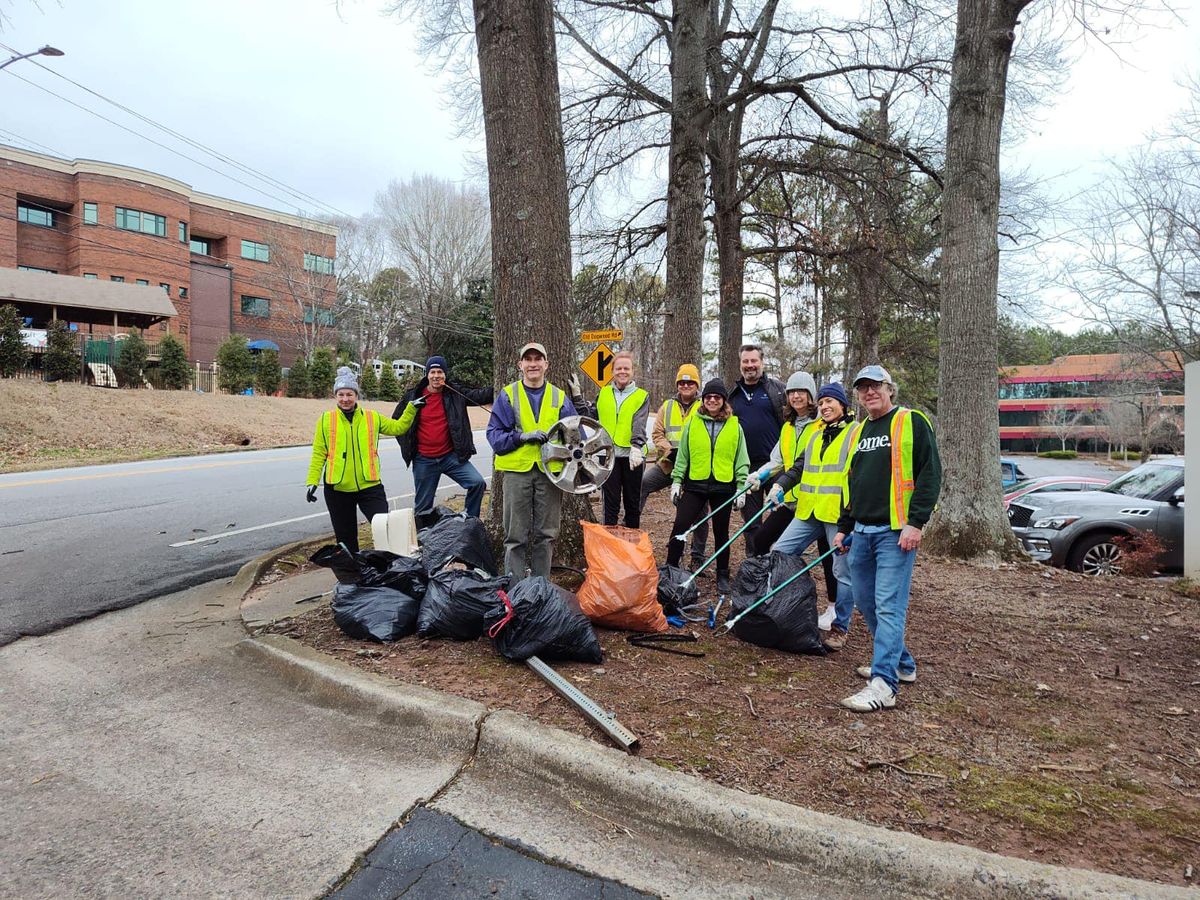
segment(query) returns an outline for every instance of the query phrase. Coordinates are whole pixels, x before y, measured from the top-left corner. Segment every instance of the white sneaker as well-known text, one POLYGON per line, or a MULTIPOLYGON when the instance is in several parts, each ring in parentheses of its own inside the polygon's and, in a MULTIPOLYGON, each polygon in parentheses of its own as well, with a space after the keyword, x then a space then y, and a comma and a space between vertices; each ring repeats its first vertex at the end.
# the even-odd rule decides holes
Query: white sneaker
POLYGON ((862 690, 855 694, 842 700, 840 705, 857 712, 871 712, 895 706, 895 694, 887 684, 881 678, 874 678, 862 690))
MULTIPOLYGON (((897 678, 899 682, 908 684, 915 683, 917 679, 917 674, 915 670, 911 672, 897 672, 897 678)), ((870 679, 872 670, 870 665, 857 667, 856 672, 861 678, 870 679)))
POLYGON ((836 615, 836 610, 834 605, 830 604, 820 615, 818 619, 818 628, 822 631, 830 631, 831 627, 836 615))

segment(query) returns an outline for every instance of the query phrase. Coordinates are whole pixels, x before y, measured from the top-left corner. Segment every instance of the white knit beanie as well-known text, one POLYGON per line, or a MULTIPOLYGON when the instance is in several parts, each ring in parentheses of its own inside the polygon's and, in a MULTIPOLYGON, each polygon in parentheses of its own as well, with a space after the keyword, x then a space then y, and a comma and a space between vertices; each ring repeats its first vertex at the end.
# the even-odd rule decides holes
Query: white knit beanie
POLYGON ((361 396, 358 379, 354 372, 348 366, 343 366, 338 368, 334 385, 334 394, 343 389, 352 389, 357 395, 361 396))

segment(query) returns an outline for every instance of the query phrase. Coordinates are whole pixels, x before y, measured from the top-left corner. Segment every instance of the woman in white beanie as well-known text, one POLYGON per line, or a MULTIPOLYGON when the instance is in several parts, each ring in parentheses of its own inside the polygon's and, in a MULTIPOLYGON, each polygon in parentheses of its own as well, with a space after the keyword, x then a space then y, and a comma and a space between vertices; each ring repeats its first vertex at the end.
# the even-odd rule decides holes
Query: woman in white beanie
POLYGON ((360 393, 357 377, 350 368, 343 366, 338 369, 334 385, 335 409, 321 415, 316 425, 306 491, 307 502, 316 502, 317 486, 324 475, 324 495, 336 540, 354 554, 359 550, 356 509, 361 511, 369 522, 374 515, 388 513, 387 494, 381 482, 378 443, 380 434, 398 436, 408 431, 414 415, 405 416, 407 422, 389 418, 377 412, 358 407, 360 393))

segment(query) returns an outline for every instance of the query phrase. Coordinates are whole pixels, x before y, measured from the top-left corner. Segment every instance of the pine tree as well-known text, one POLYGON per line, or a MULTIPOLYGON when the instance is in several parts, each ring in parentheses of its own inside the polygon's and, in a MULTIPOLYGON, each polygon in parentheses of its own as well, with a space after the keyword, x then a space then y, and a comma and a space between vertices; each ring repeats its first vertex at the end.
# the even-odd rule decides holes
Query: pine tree
POLYGON ((185 389, 191 384, 192 370, 188 363, 185 349, 180 341, 169 333, 159 342, 160 362, 160 371, 163 388, 177 390, 185 389))
POLYGON ((46 379, 52 381, 77 379, 80 371, 80 359, 76 351, 76 340, 64 320, 53 320, 47 328, 47 349, 44 356, 43 365, 46 379))
POLYGON ((21 332, 21 319, 15 306, 11 304, 0 305, 0 377, 11 378, 26 365, 28 357, 28 351, 21 332))
POLYGON ((393 369, 390 365, 385 365, 379 381, 379 399, 395 402, 399 401, 402 395, 400 386, 393 369))
POLYGON ((232 333, 218 348, 216 361, 218 365, 218 381, 220 389, 232 394, 240 394, 252 385, 254 376, 254 364, 244 336, 232 333))
POLYGON ((309 375, 307 363, 302 356, 298 356, 296 360, 290 368, 287 377, 287 396, 303 398, 309 395, 309 375))
POLYGON ((378 399, 380 395, 380 385, 379 381, 376 377, 373 366, 368 365, 363 371, 360 377, 360 388, 363 398, 370 400, 378 399))
POLYGON ((334 380, 336 376, 333 353, 329 347, 321 347, 314 351, 309 367, 309 380, 310 396, 318 398, 332 397, 334 380))
POLYGON ((149 354, 149 347, 139 331, 133 330, 118 344, 117 359, 114 368, 120 387, 142 387, 143 374, 149 354))
POLYGON ((270 396, 278 391, 282 377, 278 351, 267 349, 258 353, 255 375, 255 392, 270 396))

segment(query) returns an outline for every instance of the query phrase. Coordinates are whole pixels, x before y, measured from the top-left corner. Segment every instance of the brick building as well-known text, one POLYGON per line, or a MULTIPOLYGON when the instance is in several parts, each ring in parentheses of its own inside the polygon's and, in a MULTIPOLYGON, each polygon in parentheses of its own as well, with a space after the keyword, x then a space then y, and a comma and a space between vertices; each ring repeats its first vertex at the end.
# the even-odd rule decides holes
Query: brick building
MULTIPOLYGON (((220 342, 232 332, 278 344, 285 367, 301 348, 336 343, 333 312, 336 296, 334 269, 337 229, 332 225, 232 200, 199 193, 180 181, 134 168, 90 160, 66 160, 0 145, 0 267, 156 287, 166 292, 178 314, 152 325, 146 336, 152 339, 170 331, 183 341, 193 362, 210 363, 220 342)), ((106 326, 90 323, 87 330, 102 331, 106 326)))

